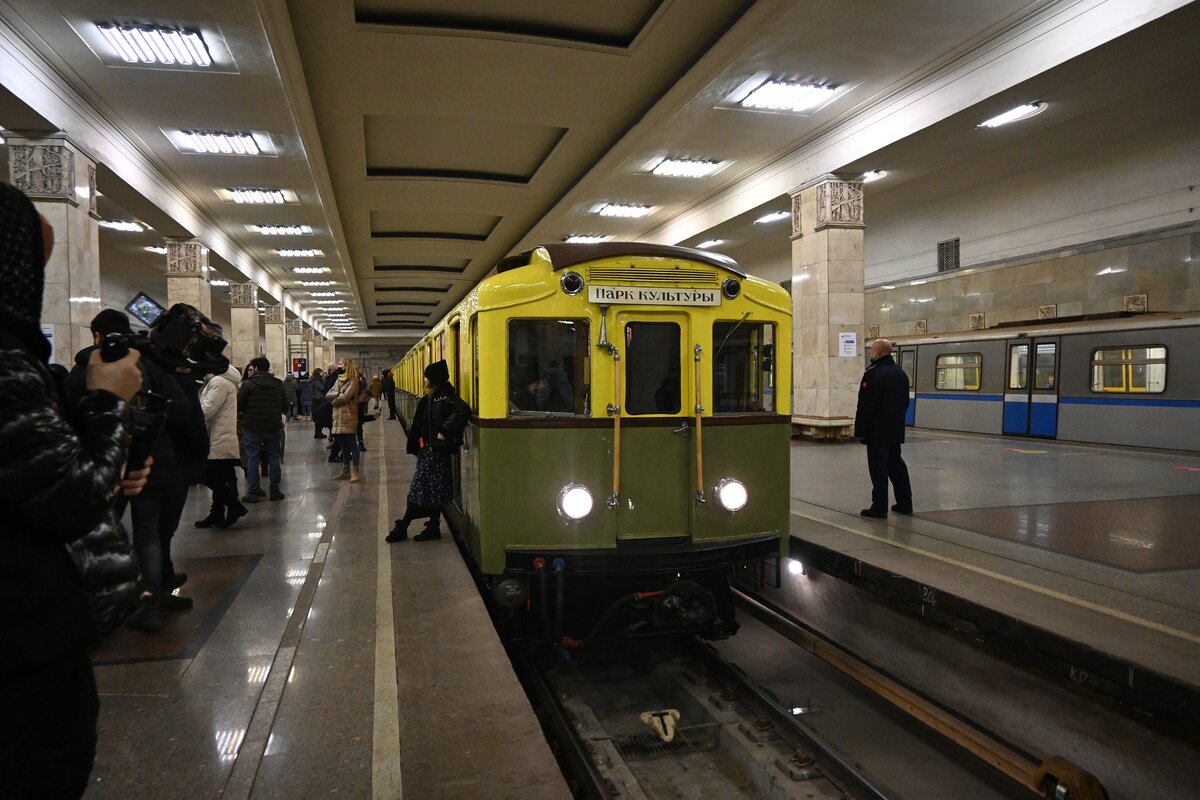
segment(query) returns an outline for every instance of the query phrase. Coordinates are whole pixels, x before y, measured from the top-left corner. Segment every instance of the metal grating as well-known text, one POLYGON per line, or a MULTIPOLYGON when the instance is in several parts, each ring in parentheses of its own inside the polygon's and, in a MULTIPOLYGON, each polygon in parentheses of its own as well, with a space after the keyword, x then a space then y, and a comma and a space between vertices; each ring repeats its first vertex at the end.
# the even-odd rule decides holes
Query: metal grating
POLYGON ((657 734, 639 734, 614 739, 613 743, 620 755, 624 758, 646 758, 694 751, 696 747, 684 737, 682 733, 677 731, 675 737, 669 742, 664 742, 657 734))
POLYGON ((620 268, 603 267, 589 269, 589 281, 616 281, 629 284, 669 284, 684 283, 717 286, 720 278, 715 270, 698 269, 642 268, 620 268))
POLYGON ((952 239, 943 241, 937 243, 937 272, 943 272, 950 271, 958 269, 960 265, 960 239, 956 237, 952 239))

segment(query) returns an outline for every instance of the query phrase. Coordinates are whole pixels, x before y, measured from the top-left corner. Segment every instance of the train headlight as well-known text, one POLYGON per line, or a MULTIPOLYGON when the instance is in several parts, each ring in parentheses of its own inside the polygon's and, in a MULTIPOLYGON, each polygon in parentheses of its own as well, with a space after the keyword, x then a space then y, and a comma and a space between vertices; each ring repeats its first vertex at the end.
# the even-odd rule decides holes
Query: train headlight
POLYGON ((726 298, 732 300, 737 298, 741 292, 741 284, 736 278, 730 277, 724 280, 722 284, 722 292, 726 298))
POLYGON ((566 520, 574 522, 582 519, 590 513, 593 507, 593 498, 589 490, 581 484, 568 484, 561 489, 558 495, 557 502, 558 511, 566 520))
POLYGON ((721 506, 727 511, 735 512, 744 508, 748 501, 748 493, 744 484, 733 478, 724 478, 716 485, 714 493, 721 506))
POLYGON ((584 280, 578 273, 572 272, 568 272, 561 277, 560 281, 560 285, 565 294, 572 296, 578 295, 584 289, 584 280))

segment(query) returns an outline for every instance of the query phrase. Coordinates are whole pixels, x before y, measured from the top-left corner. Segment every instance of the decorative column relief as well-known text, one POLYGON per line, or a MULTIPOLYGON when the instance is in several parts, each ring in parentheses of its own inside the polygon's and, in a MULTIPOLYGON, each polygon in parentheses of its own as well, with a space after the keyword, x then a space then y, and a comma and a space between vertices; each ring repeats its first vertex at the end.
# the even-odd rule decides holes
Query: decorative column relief
POLYGON ((208 281, 208 249, 196 240, 166 239, 168 299, 169 304, 185 303, 193 306, 207 316, 211 316, 211 287, 208 281))
POLYGON ((167 239, 167 275, 202 275, 208 269, 208 250, 198 240, 185 240, 167 239))
POLYGON ((299 319, 294 319, 286 321, 286 331, 289 336, 293 335, 302 336, 304 332, 304 322, 299 319))
POLYGON ((864 227, 863 214, 863 186, 861 182, 834 180, 826 180, 817 184, 816 213, 815 231, 831 226, 842 227, 864 227))
POLYGON ((57 200, 79 205, 75 182, 75 154, 67 144, 53 139, 46 143, 36 143, 23 140, 9 140, 10 172, 13 184, 33 200, 57 200))
POLYGON ((232 308, 249 308, 257 311, 257 293, 258 287, 253 283, 230 283, 230 300, 232 308))
POLYGON ((285 307, 281 304, 266 307, 265 322, 268 324, 285 324, 285 307))

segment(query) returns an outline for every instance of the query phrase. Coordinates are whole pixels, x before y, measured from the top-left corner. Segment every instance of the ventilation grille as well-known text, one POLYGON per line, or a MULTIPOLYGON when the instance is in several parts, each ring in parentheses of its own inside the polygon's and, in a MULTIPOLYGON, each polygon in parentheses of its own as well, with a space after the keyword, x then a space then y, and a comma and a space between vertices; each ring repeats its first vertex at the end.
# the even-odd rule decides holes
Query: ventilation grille
POLYGON ((614 739, 613 743, 620 755, 624 758, 647 758, 685 752, 690 752, 695 749, 690 741, 685 738, 681 732, 677 732, 671 742, 665 742, 655 734, 643 734, 627 736, 614 739))
POLYGON ((611 281, 636 285, 641 284, 657 285, 683 283, 717 287, 719 283, 719 277, 716 271, 703 269, 634 268, 591 268, 589 272, 589 279, 593 281, 611 281))
POLYGON ((937 272, 943 272, 950 271, 958 269, 960 265, 960 238, 954 238, 949 240, 943 241, 937 243, 937 272))

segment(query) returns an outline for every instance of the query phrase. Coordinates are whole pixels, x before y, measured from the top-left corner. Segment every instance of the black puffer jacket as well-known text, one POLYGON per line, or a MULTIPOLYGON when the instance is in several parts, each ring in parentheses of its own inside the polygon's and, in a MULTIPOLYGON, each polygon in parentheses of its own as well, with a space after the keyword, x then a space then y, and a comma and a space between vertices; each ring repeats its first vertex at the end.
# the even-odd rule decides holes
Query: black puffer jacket
POLYGON ((264 433, 279 432, 283 427, 282 419, 287 410, 287 402, 285 398, 282 381, 268 373, 257 373, 242 382, 238 395, 238 407, 243 430, 264 433))
POLYGON ((407 453, 415 455, 420 452, 422 441, 436 450, 453 450, 461 446, 462 436, 470 417, 470 407, 458 397, 452 384, 446 381, 420 400, 414 414, 412 424, 408 430, 407 453), (443 434, 445 441, 437 441, 437 433, 443 434))

